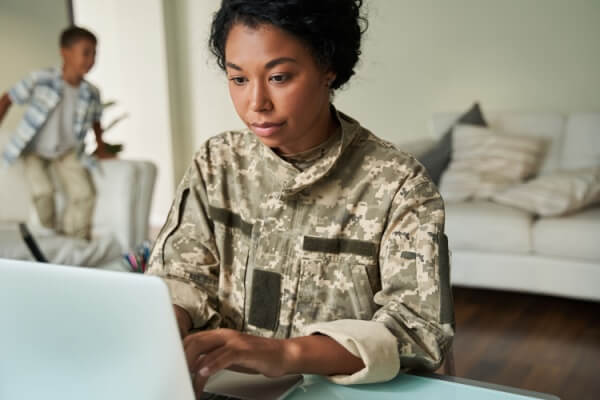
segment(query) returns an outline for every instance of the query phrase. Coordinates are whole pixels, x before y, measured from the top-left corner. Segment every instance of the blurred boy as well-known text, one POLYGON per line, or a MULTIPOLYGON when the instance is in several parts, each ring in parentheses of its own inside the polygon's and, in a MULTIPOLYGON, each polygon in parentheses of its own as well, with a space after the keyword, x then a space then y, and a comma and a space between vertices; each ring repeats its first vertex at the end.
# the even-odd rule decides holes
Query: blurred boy
POLYGON ((110 157, 101 138, 102 132, 100 121, 102 108, 98 89, 84 79, 85 74, 91 69, 95 61, 97 39, 90 31, 72 25, 62 32, 60 38, 60 51, 63 62, 62 68, 51 68, 35 71, 18 83, 0 98, 0 123, 12 103, 20 105, 27 104, 26 113, 2 153, 6 164, 13 164, 19 157, 23 158, 27 180, 30 186, 34 204, 41 224, 45 227, 71 236, 87 239, 91 237, 91 228, 95 199, 95 191, 88 168, 94 165, 95 159, 84 153, 84 138, 89 129, 93 128, 97 144, 96 155, 100 158, 110 157), (54 200, 55 187, 49 173, 50 167, 54 168, 68 200, 61 221, 57 221, 54 200))

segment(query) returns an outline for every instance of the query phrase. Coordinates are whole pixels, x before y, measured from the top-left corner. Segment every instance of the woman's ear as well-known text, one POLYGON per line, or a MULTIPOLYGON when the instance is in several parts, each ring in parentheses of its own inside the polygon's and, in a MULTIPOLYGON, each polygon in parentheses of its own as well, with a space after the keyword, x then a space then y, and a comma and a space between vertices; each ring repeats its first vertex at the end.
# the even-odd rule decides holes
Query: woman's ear
POLYGON ((330 71, 327 71, 325 75, 325 86, 330 87, 331 87, 332 84, 336 77, 336 75, 334 72, 330 71))

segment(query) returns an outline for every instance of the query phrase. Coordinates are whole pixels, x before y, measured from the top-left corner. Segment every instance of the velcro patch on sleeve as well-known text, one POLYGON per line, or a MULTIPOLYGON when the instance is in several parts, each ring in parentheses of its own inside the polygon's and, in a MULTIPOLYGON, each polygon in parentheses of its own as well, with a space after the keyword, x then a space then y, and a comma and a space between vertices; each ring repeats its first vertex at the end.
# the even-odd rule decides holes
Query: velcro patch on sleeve
POLYGON ((440 323, 454 323, 454 315, 452 293, 450 278, 450 257, 448 245, 448 238, 442 231, 438 235, 438 257, 440 281, 440 296, 441 300, 440 319, 440 323))

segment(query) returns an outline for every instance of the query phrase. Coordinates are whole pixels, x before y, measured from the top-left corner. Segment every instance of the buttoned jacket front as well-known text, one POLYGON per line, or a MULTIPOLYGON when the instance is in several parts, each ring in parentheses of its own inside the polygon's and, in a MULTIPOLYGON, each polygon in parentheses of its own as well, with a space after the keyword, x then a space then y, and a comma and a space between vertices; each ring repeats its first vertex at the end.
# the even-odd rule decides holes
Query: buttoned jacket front
POLYGON ((328 335, 364 361, 366 368, 353 375, 330 378, 340 383, 361 383, 391 379, 400 369, 421 368, 433 370, 439 366, 453 336, 453 316, 448 274, 448 251, 444 231, 444 209, 441 197, 422 166, 414 158, 375 136, 345 114, 336 113, 341 125, 341 135, 312 166, 300 171, 264 145, 250 132, 227 132, 208 140, 197 154, 178 188, 171 211, 152 252, 149 273, 163 277, 169 287, 173 302, 189 311, 195 328, 207 329, 224 327, 266 337, 283 338, 319 333, 328 335))

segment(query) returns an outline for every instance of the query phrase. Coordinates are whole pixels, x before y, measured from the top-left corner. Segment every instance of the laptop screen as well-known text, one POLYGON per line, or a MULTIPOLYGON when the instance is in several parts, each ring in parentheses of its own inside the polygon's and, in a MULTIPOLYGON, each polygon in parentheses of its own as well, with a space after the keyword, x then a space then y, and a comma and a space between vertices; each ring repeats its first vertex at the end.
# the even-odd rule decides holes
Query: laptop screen
MULTIPOLYGON (((50 264, 0 259, 0 399, 120 400, 127 399, 162 400, 167 399, 194 400, 194 393, 167 287, 160 278, 138 274, 95 270, 90 268, 59 266, 50 264)), ((213 399, 281 399, 303 380, 301 375, 294 375, 275 379, 229 371, 221 371, 208 381, 206 391, 222 394, 227 397, 205 397, 213 399)))
POLYGON ((132 273, 100 271, 94 269, 0 259, 0 367, 0 399, 38 399, 85 400, 130 399, 159 400, 170 399, 193 400, 194 395, 167 287, 159 278, 132 273))

